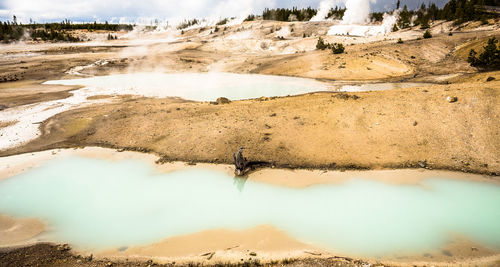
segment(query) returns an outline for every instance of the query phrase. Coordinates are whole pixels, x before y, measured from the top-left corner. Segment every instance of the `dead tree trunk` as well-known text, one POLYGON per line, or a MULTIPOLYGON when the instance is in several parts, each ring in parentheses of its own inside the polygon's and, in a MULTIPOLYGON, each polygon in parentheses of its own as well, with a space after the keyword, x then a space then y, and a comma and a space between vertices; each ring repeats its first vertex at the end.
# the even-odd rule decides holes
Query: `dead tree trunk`
POLYGON ((235 166, 235 174, 239 176, 245 175, 243 174, 245 173, 247 166, 247 162, 246 157, 245 159, 242 153, 242 152, 244 148, 242 147, 241 149, 240 147, 237 153, 238 154, 233 153, 233 157, 235 166))

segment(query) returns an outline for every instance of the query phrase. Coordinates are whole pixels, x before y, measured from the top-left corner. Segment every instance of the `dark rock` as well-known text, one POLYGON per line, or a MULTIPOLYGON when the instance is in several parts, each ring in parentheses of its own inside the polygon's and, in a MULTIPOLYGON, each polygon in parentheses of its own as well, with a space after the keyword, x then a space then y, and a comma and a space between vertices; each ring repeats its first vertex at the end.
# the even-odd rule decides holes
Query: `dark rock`
POLYGON ((425 159, 424 161, 418 161, 418 165, 422 168, 426 168, 427 167, 427 163, 425 159))
POLYGON ((8 108, 8 106, 0 104, 0 111, 4 110, 8 108))
POLYGON ((489 82, 495 80, 495 77, 491 77, 491 76, 487 78, 486 81, 489 82))
POLYGON ((252 256, 256 256, 258 255, 254 252, 250 252, 249 255, 252 256))
POLYGON ((334 98, 339 98, 337 99, 347 100, 351 99, 356 100, 360 98, 359 96, 355 95, 353 95, 345 93, 335 93, 335 94, 331 96, 334 98))
POLYGON ((67 244, 61 244, 63 245, 58 245, 57 248, 58 251, 67 251, 71 250, 71 247, 67 244))
POLYGON ((416 121, 414 121, 413 126, 417 126, 418 124, 418 122, 416 121))

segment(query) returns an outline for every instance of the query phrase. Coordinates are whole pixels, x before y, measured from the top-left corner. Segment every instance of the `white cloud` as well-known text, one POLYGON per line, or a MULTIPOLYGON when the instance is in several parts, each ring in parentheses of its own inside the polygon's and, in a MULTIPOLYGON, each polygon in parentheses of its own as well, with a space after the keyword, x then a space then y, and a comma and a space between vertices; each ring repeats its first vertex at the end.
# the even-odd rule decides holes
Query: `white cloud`
POLYGON ((126 21, 145 21, 153 19, 162 19, 181 20, 187 18, 199 18, 203 17, 216 18, 220 18, 236 16, 245 16, 251 13, 261 12, 264 7, 271 7, 275 6, 275 0, 180 0, 144 0, 140 1, 134 0, 87 0, 83 1, 65 0, 3 0, 3 5, 2 17, 8 18, 15 14, 21 21, 27 21, 31 18, 38 21, 61 20, 66 18, 74 20, 96 20, 103 21, 112 19, 126 21))

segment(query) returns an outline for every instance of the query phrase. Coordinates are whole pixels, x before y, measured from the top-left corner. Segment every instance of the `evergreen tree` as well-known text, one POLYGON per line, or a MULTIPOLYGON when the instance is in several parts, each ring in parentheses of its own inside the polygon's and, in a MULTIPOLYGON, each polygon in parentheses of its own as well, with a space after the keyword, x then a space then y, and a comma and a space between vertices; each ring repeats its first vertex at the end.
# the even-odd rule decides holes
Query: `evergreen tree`
POLYGON ((424 34, 423 33, 423 38, 427 39, 432 38, 432 35, 429 30, 426 30, 424 34))
POLYGON ((456 21, 457 24, 462 23, 466 21, 465 18, 465 14, 462 1, 459 1, 456 8, 454 17, 456 21))
POLYGON ((402 29, 410 27, 411 14, 410 13, 408 10, 407 6, 405 5, 400 13, 399 18, 397 23, 399 28, 402 29))
POLYGON ((421 29, 428 29, 430 27, 429 22, 429 15, 424 15, 420 20, 421 29))
POLYGON ((473 49, 470 51, 468 61, 472 66, 477 67, 484 69, 491 69, 496 70, 500 69, 500 50, 497 45, 498 41, 494 36, 488 40, 487 44, 484 48, 484 52, 477 57, 477 52, 473 49))

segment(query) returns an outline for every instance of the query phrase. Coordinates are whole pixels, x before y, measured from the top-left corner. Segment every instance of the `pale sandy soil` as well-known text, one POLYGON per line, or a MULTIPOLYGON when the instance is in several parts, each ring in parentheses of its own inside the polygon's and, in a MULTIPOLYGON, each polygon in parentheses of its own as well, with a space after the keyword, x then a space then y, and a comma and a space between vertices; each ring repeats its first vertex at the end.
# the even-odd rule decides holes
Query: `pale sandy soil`
POLYGON ((0 214, 0 247, 9 246, 13 246, 23 244, 32 243, 36 241, 36 236, 43 232, 46 229, 43 223, 36 219, 17 219, 0 214))
POLYGON ((139 259, 146 260, 152 258, 161 263, 166 263, 174 261, 179 263, 193 261, 209 263, 210 262, 237 262, 243 259, 258 259, 265 262, 281 259, 303 257, 313 255, 323 256, 326 252, 310 245, 302 243, 291 238, 285 233, 270 226, 263 225, 246 230, 228 230, 222 229, 208 230, 193 234, 169 238, 157 243, 145 246, 128 248, 122 252, 117 249, 98 253, 95 256, 120 259, 139 259))
POLYGON ((500 170, 499 152, 500 142, 498 125, 500 120, 498 97, 500 90, 499 81, 455 84, 372 92, 348 93, 318 93, 301 96, 270 99, 237 101, 224 105, 185 101, 173 99, 130 98, 124 102, 92 106, 64 112, 45 121, 40 127, 42 136, 24 146, 0 152, 3 156, 62 147, 102 146, 157 153, 166 161, 232 163, 232 153, 242 146, 247 148, 246 157, 253 161, 261 161, 280 167, 343 169, 364 168, 374 169, 409 168, 419 167, 418 161, 426 163, 427 168, 465 171, 488 174, 498 174, 500 170), (450 95, 458 98, 457 102, 449 103, 446 99, 450 95))

